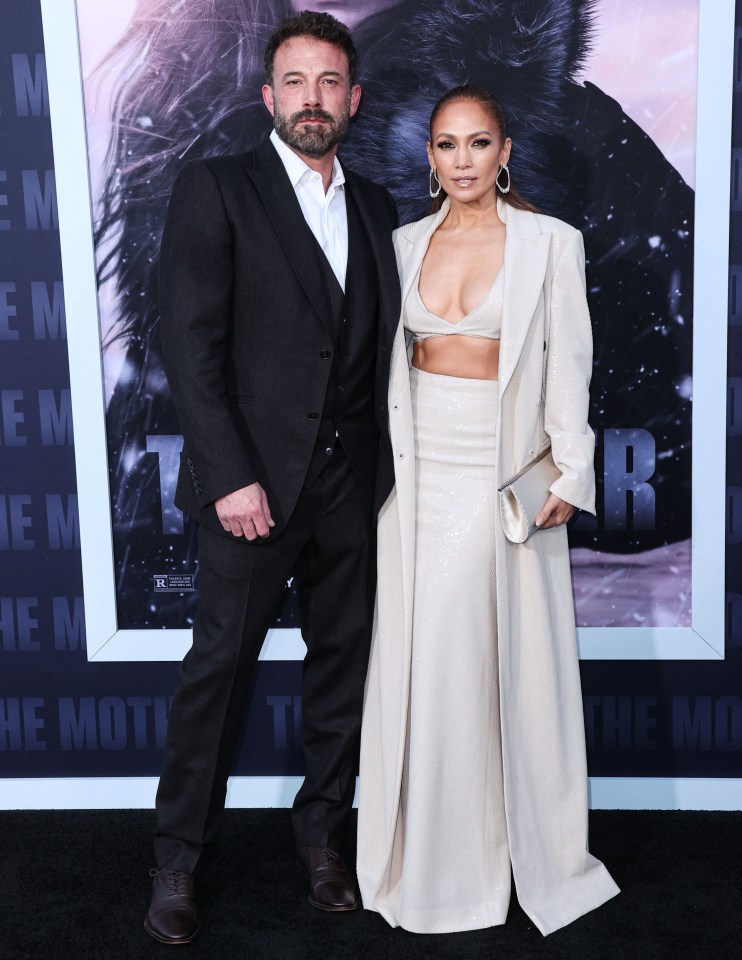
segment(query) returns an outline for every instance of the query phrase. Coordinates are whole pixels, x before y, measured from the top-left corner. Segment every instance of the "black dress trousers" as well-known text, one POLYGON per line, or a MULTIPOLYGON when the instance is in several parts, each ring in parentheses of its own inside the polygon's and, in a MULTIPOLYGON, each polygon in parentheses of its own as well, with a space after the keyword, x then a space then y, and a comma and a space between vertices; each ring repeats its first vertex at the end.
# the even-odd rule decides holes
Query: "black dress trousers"
POLYGON ((305 779, 294 803, 293 818, 297 846, 340 846, 353 800, 364 685, 368 660, 375 585, 375 531, 373 523, 373 472, 364 482, 357 480, 339 442, 322 473, 302 493, 287 526, 276 540, 257 543, 218 534, 201 524, 199 536, 199 602, 194 625, 192 649, 185 656, 169 720, 164 765, 156 800, 157 820, 155 851, 158 867, 194 873, 204 849, 217 838, 229 779, 262 644, 279 607, 288 578, 295 576, 307 653, 303 669, 303 724, 305 779))

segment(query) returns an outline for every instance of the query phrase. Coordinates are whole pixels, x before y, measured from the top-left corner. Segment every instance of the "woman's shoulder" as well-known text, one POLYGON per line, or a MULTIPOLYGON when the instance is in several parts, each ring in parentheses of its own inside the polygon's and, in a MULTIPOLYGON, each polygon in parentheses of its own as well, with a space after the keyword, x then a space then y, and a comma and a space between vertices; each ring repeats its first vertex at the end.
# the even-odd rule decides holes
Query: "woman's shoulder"
POLYGON ((540 213, 534 213, 540 228, 545 233, 550 233, 565 239, 576 239, 577 235, 581 235, 579 230, 565 221, 549 215, 540 213))
POLYGON ((570 251, 574 251, 581 256, 584 249, 584 242, 581 232, 569 223, 548 214, 512 209, 507 215, 509 219, 513 217, 518 219, 518 225, 517 232, 521 232, 525 235, 532 235, 536 232, 550 236, 553 256, 558 257, 570 251))

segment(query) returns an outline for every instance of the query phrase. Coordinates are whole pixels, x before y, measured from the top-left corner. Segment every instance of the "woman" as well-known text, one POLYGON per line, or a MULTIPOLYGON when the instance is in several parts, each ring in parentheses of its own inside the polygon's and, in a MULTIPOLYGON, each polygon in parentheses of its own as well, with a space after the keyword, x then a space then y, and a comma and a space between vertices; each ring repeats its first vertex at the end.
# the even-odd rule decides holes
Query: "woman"
POLYGON ((511 865, 520 904, 542 933, 551 933, 619 892, 603 865, 588 853, 585 746, 566 526, 576 507, 594 512, 593 434, 587 422, 591 345, 581 234, 567 224, 536 213, 511 187, 508 163, 511 148, 500 104, 483 89, 466 85, 446 93, 433 110, 428 148, 431 194, 446 199, 435 214, 398 230, 395 237, 404 306, 392 358, 389 404, 397 486, 380 513, 377 615, 365 702, 360 779, 358 877, 365 906, 413 932, 451 932, 503 924, 509 907, 511 865), (521 545, 505 539, 496 491, 550 443, 559 472, 536 520, 541 529, 521 545))

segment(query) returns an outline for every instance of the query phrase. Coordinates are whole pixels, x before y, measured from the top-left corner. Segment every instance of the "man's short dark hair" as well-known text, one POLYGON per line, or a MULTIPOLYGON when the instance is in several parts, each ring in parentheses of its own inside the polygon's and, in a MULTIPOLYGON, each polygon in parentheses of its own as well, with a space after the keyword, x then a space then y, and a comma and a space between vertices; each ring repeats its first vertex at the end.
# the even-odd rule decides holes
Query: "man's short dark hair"
POLYGON ((275 29, 268 42, 264 56, 265 81, 272 86, 274 77, 274 63, 277 50, 284 43, 293 37, 308 37, 335 45, 345 52, 348 61, 351 86, 356 82, 358 62, 357 52, 349 30, 346 26, 330 14, 310 11, 304 11, 295 16, 284 20, 275 29))

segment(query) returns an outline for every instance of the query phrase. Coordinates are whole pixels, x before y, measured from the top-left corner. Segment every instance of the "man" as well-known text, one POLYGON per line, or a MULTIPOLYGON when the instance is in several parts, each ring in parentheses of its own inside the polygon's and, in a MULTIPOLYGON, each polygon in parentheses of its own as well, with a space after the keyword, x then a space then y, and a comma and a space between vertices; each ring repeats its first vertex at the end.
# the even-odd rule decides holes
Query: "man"
POLYGON ((176 503, 199 521, 199 601, 191 649, 184 660, 169 720, 164 767, 157 795, 156 868, 145 929, 162 943, 187 943, 199 934, 193 876, 218 832, 230 772, 261 645, 291 576, 296 576, 307 653, 303 671, 303 730, 306 777, 293 806, 297 852, 310 874, 310 903, 329 911, 351 910, 358 904, 355 884, 339 852, 352 802, 375 578, 374 515, 391 488, 393 472, 386 423, 389 353, 399 311, 399 287, 390 237, 397 215, 386 190, 340 167, 335 152, 359 103, 355 50, 347 28, 327 14, 305 12, 279 25, 267 45, 264 99, 275 123, 272 136, 251 153, 190 163, 177 179, 168 212, 161 252, 162 348, 184 442, 176 503))

